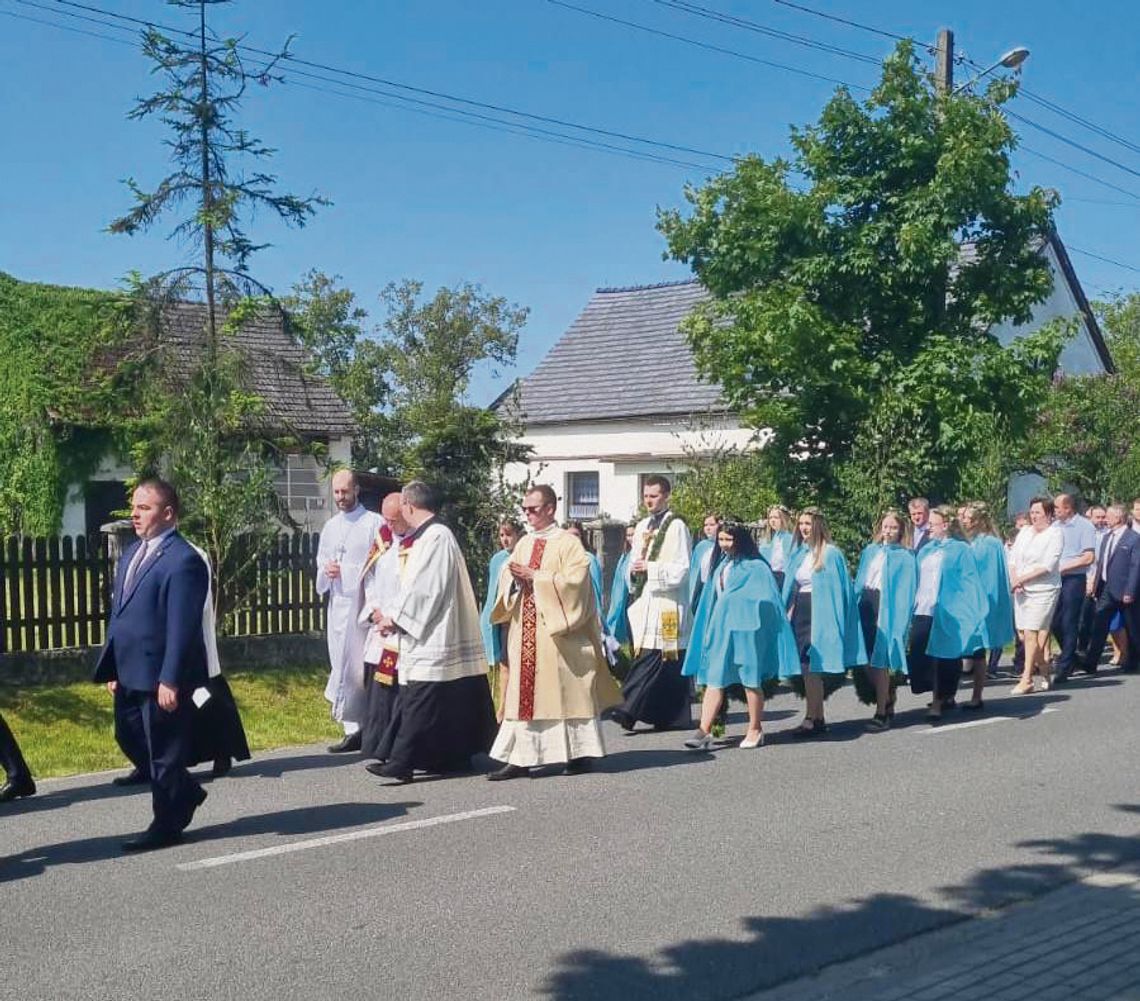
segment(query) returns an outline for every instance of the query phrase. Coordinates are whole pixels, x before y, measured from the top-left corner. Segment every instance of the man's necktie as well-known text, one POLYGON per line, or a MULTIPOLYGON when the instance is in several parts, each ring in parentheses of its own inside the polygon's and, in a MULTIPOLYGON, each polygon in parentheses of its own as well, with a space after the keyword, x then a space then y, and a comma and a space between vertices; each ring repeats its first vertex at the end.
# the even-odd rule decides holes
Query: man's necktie
POLYGON ((142 567, 145 563, 148 555, 148 540, 143 540, 138 551, 129 566, 124 583, 122 599, 124 599, 131 594, 140 571, 142 567))

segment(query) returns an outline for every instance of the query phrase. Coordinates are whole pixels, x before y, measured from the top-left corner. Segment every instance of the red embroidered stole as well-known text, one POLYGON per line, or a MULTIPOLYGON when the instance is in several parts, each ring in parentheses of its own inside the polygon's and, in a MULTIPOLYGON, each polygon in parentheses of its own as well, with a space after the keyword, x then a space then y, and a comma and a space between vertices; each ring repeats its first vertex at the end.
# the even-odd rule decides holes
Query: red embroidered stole
MULTIPOLYGON (((380 659, 373 673, 374 681, 383 685, 390 686, 398 682, 398 661, 399 649, 397 636, 387 637, 383 647, 380 659)), ((400 563, 399 576, 403 576, 408 554, 414 542, 413 534, 409 534, 400 541, 398 556, 400 563)), ((388 532, 388 547, 394 539, 390 529, 386 525, 381 527, 381 532, 388 532)))
MULTIPOLYGON (((521 612, 522 626, 519 685, 519 704, 518 719, 524 721, 531 721, 534 716, 534 703, 537 662, 537 610, 532 587, 523 591, 521 612)), ((528 565, 534 571, 540 568, 546 540, 539 538, 534 541, 528 565)))
POLYGON ((373 539, 361 571, 361 580, 390 547, 394 540, 394 536, 387 523, 382 523, 373 539))

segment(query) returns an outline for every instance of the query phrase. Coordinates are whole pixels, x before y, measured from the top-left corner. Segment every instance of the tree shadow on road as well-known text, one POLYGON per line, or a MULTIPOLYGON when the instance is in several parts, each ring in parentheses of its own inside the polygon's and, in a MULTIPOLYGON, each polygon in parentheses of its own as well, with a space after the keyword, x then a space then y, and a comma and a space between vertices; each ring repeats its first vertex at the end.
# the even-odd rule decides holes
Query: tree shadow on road
MULTIPOLYGON (((230 839, 272 834, 284 837, 324 833, 387 821, 404 815, 423 804, 417 801, 391 803, 341 803, 315 807, 306 807, 244 817, 229 822, 189 828, 186 834, 186 844, 221 843, 230 839)), ((40 875, 53 867, 97 862, 122 856, 123 834, 79 839, 31 848, 17 854, 0 858, 0 884, 40 875)), ((171 848, 166 854, 179 851, 171 848)))
MULTIPOLYGON (((963 885, 940 888, 944 906, 902 894, 880 893, 795 917, 750 916, 742 919, 743 940, 720 938, 680 942, 648 957, 591 949, 564 954, 538 993, 558 1001, 706 1001, 741 997, 818 971, 825 966, 864 956, 872 951, 975 916, 981 912, 1033 898, 1095 871, 1140 862, 1140 839, 1092 832, 1068 838, 1026 841, 1018 846, 1041 857, 1019 865, 980 871, 963 885)), ((1126 888, 1084 885, 1101 905, 1135 905, 1126 888)), ((1116 808, 1131 813, 1140 811, 1140 806, 1128 804, 1116 808)), ((877 988, 884 993, 891 984, 888 979, 877 988)))

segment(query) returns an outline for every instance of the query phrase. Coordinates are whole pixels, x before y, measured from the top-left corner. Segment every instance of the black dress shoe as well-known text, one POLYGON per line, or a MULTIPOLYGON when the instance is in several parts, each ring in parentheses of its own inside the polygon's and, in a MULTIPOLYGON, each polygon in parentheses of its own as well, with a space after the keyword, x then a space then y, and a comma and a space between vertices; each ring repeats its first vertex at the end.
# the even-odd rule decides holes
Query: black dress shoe
POLYGON ((113 786, 123 787, 147 783, 150 781, 149 776, 144 773, 138 768, 133 768, 128 774, 116 777, 112 781, 113 786))
POLYGON ((128 840, 122 843, 122 850, 127 853, 136 853, 160 849, 172 846, 179 843, 183 840, 182 832, 172 831, 153 831, 149 830, 137 838, 128 840))
POLYGON ((487 777, 489 781, 501 781, 524 777, 530 777, 532 773, 530 768, 508 764, 501 768, 488 774, 487 777))
POLYGON ((20 798, 33 796, 36 791, 36 786, 30 775, 10 777, 0 788, 0 802, 8 802, 20 798))
POLYGON ((404 769, 387 762, 382 764, 378 763, 374 763, 366 765, 366 769, 373 774, 386 778, 392 779, 402 784, 410 784, 413 780, 413 771, 410 769, 404 769))
POLYGON ((1099 664, 1092 662, 1087 662, 1081 665, 1081 670, 1085 673, 1091 675, 1096 674, 1099 668, 1099 664))
POLYGON ((328 746, 327 750, 331 753, 335 754, 357 752, 361 750, 362 744, 362 736, 359 730, 355 733, 351 734, 346 734, 338 743, 328 746))
POLYGON ((211 772, 212 778, 220 778, 225 776, 232 770, 233 764, 233 759, 228 756, 215 759, 211 772))
POLYGON ((1055 672, 1051 680, 1051 684, 1054 686, 1063 685, 1067 683, 1071 680, 1071 670, 1063 670, 1055 672))
POLYGON ((610 718, 619 725, 622 729, 628 733, 634 732, 636 723, 632 716, 620 709, 613 709, 610 713, 610 718))
POLYGON ((580 757, 570 759, 565 766, 563 774, 568 775, 575 775, 587 773, 592 771, 594 766, 594 760, 589 757, 580 757))

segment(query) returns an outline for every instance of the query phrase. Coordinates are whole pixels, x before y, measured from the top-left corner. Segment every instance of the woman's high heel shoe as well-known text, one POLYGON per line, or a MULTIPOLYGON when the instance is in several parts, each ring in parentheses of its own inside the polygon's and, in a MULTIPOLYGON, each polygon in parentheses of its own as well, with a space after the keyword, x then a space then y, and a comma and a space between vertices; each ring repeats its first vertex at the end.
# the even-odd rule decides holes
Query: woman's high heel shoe
POLYGON ((685 749, 697 751, 706 751, 710 749, 713 741, 712 735, 704 732, 698 729, 694 735, 684 741, 684 745, 685 749))
POLYGON ((741 749, 749 749, 758 747, 763 745, 765 741, 765 734, 761 730, 754 739, 750 739, 746 736, 738 745, 741 749))

